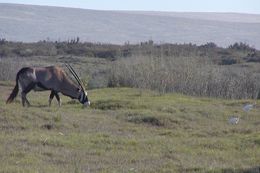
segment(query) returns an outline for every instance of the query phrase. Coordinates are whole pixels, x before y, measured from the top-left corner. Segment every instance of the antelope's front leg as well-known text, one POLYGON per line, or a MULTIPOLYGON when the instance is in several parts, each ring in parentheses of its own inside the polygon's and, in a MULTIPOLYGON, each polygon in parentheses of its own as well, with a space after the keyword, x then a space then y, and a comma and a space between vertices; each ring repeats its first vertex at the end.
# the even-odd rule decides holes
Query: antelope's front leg
POLYGON ((56 91, 52 90, 50 95, 49 98, 49 106, 51 106, 51 103, 54 97, 55 96, 58 102, 59 106, 61 106, 61 100, 58 93, 56 91))
POLYGON ((52 90, 50 95, 49 98, 49 108, 51 105, 51 103, 55 94, 56 93, 52 90))
POLYGON ((58 102, 60 108, 61 104, 61 100, 59 95, 56 91, 55 94, 55 96, 58 102))

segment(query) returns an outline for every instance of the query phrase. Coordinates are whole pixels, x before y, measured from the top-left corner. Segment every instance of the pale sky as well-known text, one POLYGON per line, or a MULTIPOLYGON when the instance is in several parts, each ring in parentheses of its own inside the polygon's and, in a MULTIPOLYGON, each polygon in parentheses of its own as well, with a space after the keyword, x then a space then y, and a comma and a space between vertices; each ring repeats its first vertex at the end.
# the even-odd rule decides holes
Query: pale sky
POLYGON ((226 12, 247 13, 251 13, 260 14, 260 0, 0 0, 0 3, 14 3, 25 4, 44 5, 53 6, 70 7, 90 9, 105 10, 131 10, 154 11, 162 11, 185 12, 226 12))

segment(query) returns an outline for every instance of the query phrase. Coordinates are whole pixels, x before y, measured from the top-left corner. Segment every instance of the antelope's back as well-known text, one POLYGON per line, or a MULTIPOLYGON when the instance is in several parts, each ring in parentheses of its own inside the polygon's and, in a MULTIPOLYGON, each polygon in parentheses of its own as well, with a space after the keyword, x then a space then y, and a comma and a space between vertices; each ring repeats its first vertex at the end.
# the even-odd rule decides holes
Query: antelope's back
POLYGON ((38 82, 45 86, 46 88, 57 89, 62 85, 62 82, 65 76, 66 76, 65 73, 62 68, 61 68, 57 66, 49 66, 47 67, 43 67, 35 68, 35 73, 37 81, 38 82))

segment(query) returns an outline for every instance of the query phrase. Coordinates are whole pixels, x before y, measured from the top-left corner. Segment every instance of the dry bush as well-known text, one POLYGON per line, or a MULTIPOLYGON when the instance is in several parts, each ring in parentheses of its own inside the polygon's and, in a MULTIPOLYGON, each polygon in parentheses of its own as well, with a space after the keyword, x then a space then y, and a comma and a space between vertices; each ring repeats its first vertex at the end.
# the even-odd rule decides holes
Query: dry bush
POLYGON ((230 98, 255 98, 259 90, 260 74, 252 74, 249 69, 244 69, 233 66, 222 66, 214 65, 208 58, 194 57, 148 57, 142 56, 140 57, 133 57, 119 60, 113 64, 109 79, 109 86, 125 86, 157 90, 162 93, 169 92, 177 92, 191 95, 230 98))
POLYGON ((0 81, 14 81, 16 77, 17 72, 22 68, 25 67, 32 66, 36 66, 47 65, 50 63, 46 63, 38 58, 33 61, 25 58, 19 57, 3 57, 5 58, 0 58, 0 81))
POLYGON ((16 74, 20 68, 21 68, 23 63, 22 62, 18 60, 14 61, 13 59, 5 58, 1 58, 0 61, 0 80, 3 81, 11 80, 15 80, 16 74))

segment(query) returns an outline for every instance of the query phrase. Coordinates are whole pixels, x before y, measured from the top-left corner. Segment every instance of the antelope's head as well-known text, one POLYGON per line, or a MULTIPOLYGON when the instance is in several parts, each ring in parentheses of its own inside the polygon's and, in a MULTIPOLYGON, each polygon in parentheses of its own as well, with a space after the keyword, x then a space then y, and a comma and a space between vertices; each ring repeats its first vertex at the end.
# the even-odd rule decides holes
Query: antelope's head
POLYGON ((88 99, 87 92, 84 90, 80 90, 79 93, 80 91, 79 99, 78 97, 79 102, 83 104, 83 105, 87 107, 88 106, 90 105, 90 101, 88 99))
POLYGON ((88 106, 90 105, 90 102, 87 95, 87 92, 84 87, 83 83, 80 79, 76 72, 75 71, 71 66, 72 65, 66 64, 65 64, 66 66, 72 74, 78 83, 79 84, 79 88, 78 90, 79 94, 78 98, 79 102, 83 104, 83 105, 87 107, 88 106))

